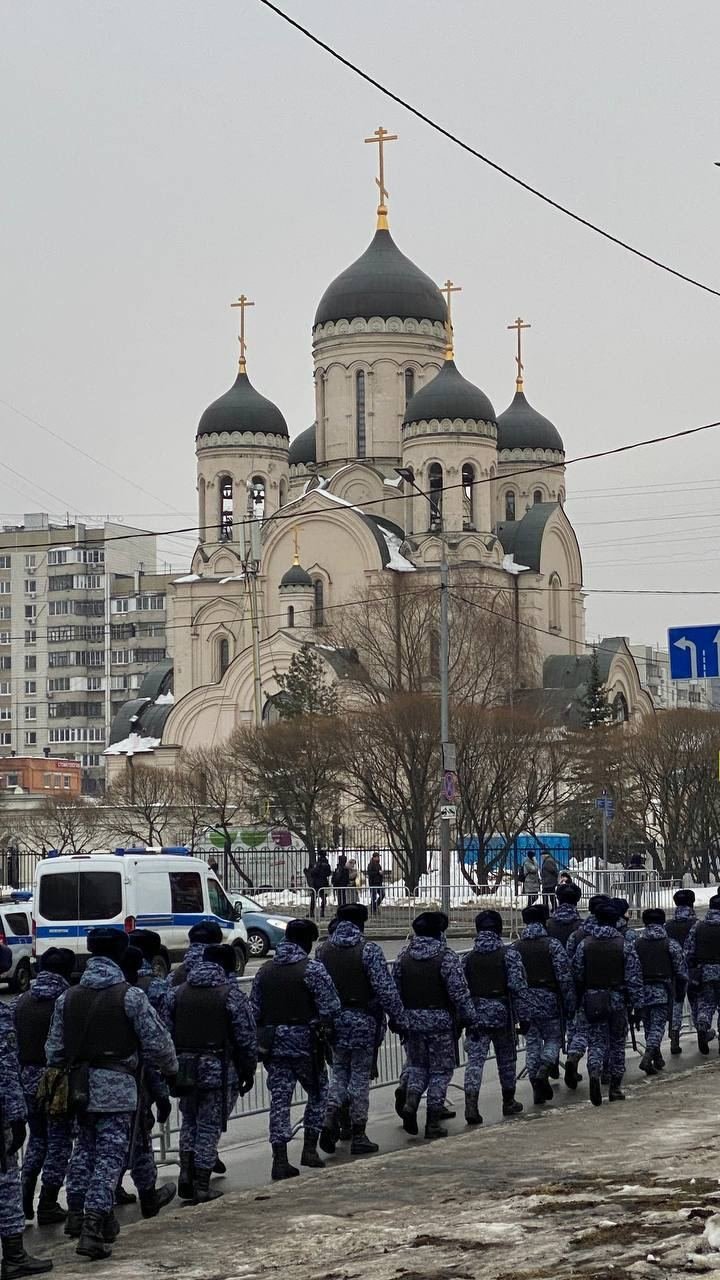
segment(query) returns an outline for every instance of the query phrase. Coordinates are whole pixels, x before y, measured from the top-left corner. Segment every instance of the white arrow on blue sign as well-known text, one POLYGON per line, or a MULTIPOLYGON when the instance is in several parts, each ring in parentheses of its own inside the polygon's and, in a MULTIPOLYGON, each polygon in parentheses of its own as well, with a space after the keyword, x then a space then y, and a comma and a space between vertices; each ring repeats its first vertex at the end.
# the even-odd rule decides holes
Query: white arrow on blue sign
POLYGON ((668 646, 670 661, 670 678, 676 680, 715 678, 720 676, 720 623, 711 626, 679 627, 668 629, 668 646))

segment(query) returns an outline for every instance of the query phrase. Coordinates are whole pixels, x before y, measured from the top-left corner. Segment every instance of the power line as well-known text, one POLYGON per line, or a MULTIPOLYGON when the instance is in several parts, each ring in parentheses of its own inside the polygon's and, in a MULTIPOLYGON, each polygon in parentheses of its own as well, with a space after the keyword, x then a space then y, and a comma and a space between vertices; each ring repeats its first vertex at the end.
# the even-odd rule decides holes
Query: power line
POLYGON ((366 72, 269 0, 259 0, 262 4, 345 67, 449 141, 491 168, 527 192, 572 220, 631 254, 673 276, 716 297, 720 297, 720 290, 702 282, 676 269, 618 237, 557 201, 478 150, 401 97, 366 72))

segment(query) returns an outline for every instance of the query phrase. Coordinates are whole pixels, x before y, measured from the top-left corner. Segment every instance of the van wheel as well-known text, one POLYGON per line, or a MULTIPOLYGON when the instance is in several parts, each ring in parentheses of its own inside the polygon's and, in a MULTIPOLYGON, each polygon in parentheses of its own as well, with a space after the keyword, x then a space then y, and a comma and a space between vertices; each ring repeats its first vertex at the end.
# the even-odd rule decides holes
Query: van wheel
POLYGON ((163 979, 167 978, 170 971, 170 963, 169 958, 165 952, 153 957, 152 966, 154 976, 163 979))
POLYGON ((270 946, 269 940, 263 932, 257 929, 250 929, 248 932, 248 947, 249 953, 252 958, 259 958, 264 957, 268 953, 270 946))
POLYGON ((29 962, 26 959, 18 962, 13 978, 9 983, 9 990, 15 994, 22 994, 29 989, 31 982, 31 971, 29 962))
POLYGON ((242 976, 244 973, 247 961, 247 956, 244 947, 238 946, 235 947, 236 955, 236 976, 242 976))

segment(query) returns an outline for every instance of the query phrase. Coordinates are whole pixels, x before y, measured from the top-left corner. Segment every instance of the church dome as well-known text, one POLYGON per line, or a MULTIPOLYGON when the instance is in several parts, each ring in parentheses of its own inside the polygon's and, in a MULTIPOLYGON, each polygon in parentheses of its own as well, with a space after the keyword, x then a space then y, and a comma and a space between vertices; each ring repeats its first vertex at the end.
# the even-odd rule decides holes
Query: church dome
POLYGON ((316 435, 317 423, 315 422, 293 439, 290 445, 288 453, 288 461, 289 465, 316 463, 316 435))
POLYGON ((495 422, 496 418, 495 411, 488 397, 476 386, 463 377, 452 360, 446 360, 437 376, 419 390, 408 403, 403 423, 408 424, 436 419, 464 420, 495 422))
POLYGON ((380 317, 436 321, 445 324, 447 316, 447 308, 442 295, 435 283, 398 249, 388 230, 379 228, 366 251, 331 283, 321 298, 315 317, 315 326, 344 319, 380 317))
POLYGON ((289 587, 296 587, 313 588, 313 582, 309 574, 298 564, 293 564, 285 573, 282 578, 280 584, 280 588, 289 587))
POLYGON ((287 424, 279 408, 255 389, 244 371, 240 371, 233 386, 206 409, 199 422, 197 437, 224 432, 245 432, 289 436, 287 424))
POLYGON ((559 433, 553 424, 530 405, 522 391, 518 389, 511 404, 498 418, 498 449, 537 449, 551 451, 564 452, 564 445, 559 433))

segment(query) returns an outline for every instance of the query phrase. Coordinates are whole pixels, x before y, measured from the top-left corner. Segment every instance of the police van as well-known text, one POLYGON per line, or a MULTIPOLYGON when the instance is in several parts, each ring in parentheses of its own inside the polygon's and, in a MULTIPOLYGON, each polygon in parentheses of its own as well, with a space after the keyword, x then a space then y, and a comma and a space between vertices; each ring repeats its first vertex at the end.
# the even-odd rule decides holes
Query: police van
POLYGON ((181 960, 188 946, 188 929, 199 921, 216 920, 223 930, 223 941, 236 947, 239 973, 243 973, 247 959, 247 930, 212 869, 201 859, 194 858, 183 848, 152 849, 120 848, 112 852, 47 857, 36 867, 33 900, 33 922, 34 954, 38 959, 52 945, 75 950, 80 970, 87 960, 86 936, 89 930, 102 924, 130 932, 137 927, 155 930, 162 939, 162 953, 155 965, 160 974, 168 973, 173 963, 181 960))
POLYGON ((30 893, 18 891, 7 896, 0 895, 0 945, 9 946, 12 956, 11 969, 0 978, 0 982, 7 983, 11 992, 15 994, 21 994, 29 988, 31 980, 33 950, 32 946, 30 893))

